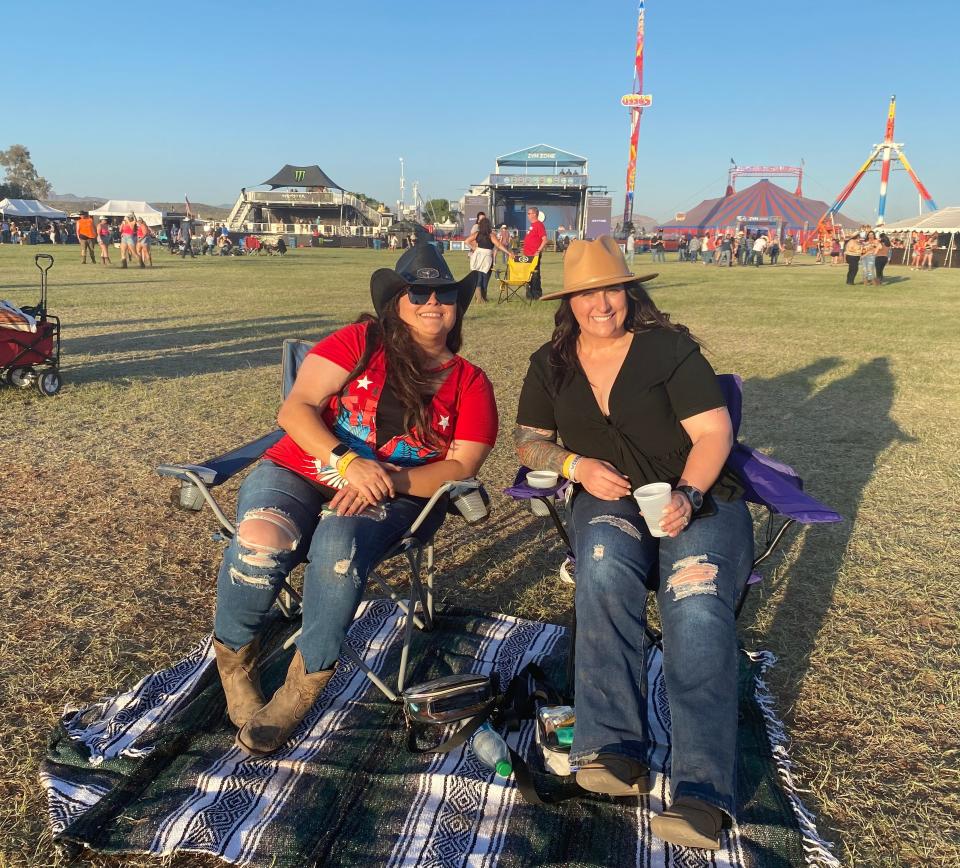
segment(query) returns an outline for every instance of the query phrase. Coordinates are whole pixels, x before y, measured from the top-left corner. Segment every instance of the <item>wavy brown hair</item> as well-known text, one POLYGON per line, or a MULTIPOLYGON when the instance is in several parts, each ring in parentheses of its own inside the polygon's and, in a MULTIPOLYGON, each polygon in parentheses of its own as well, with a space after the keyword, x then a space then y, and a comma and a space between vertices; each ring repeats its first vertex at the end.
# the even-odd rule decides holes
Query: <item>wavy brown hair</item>
MULTIPOLYGON (((365 312, 355 322, 367 324, 365 349, 347 380, 347 384, 364 371, 377 348, 383 346, 386 356, 388 376, 392 387, 404 411, 403 422, 407 430, 416 429, 424 443, 438 449, 444 445, 432 429, 428 400, 424 399, 425 394, 433 392, 435 383, 428 367, 429 361, 415 342, 411 329, 401 318, 398 309, 400 293, 386 303, 381 318, 365 312)), ((458 353, 462 345, 463 310, 457 304, 455 322, 446 339, 446 346, 454 354, 458 353)))
MULTIPOLYGON (((549 357, 554 387, 557 391, 579 366, 577 354, 577 344, 580 333, 580 327, 572 310, 569 296, 564 296, 555 315, 555 325, 549 357)), ((627 294, 627 313, 624 323, 625 331, 636 333, 662 328, 681 333, 701 344, 685 325, 672 322, 669 314, 660 310, 640 283, 620 286, 627 294)), ((619 288, 614 285, 607 290, 619 288)))

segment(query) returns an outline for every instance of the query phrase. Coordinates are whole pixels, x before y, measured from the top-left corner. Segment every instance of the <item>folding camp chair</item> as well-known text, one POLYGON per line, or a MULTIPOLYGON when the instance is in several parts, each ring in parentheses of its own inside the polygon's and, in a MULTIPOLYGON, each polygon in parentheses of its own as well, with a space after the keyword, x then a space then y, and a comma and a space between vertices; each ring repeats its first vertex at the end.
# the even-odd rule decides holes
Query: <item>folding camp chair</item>
MULTIPOLYGON (((407 615, 396 690, 391 689, 346 643, 342 649, 391 702, 397 702, 404 687, 414 626, 423 631, 433 630, 434 622, 434 582, 436 574, 434 558, 434 531, 425 530, 427 519, 433 517, 436 510, 461 516, 469 524, 477 523, 487 517, 488 496, 478 480, 470 479, 443 484, 428 501, 401 539, 373 566, 368 577, 407 615), (403 600, 379 573, 385 562, 404 555, 410 568, 410 590, 408 598, 403 600)), ((259 459, 264 452, 284 436, 284 432, 278 429, 234 450, 199 464, 162 464, 157 469, 158 474, 179 480, 179 486, 173 492, 173 504, 182 509, 199 510, 207 503, 223 527, 218 539, 230 539, 236 534, 236 527, 217 502, 210 490, 229 480, 259 459)), ((300 365, 313 344, 305 341, 289 339, 282 343, 282 397, 286 397, 293 385, 300 365)), ((300 616, 302 596, 286 581, 276 603, 285 617, 292 620, 300 616)), ((268 659, 290 647, 303 628, 296 630, 268 659)))
MULTIPOLYGON (((772 555, 782 542, 788 530, 795 524, 835 523, 843 520, 840 515, 805 492, 801 478, 791 467, 773 459, 737 440, 742 416, 742 380, 738 375, 720 374, 717 378, 731 417, 735 441, 727 462, 738 474, 745 487, 744 497, 746 501, 763 507, 766 513, 763 541, 764 549, 754 560, 750 576, 737 601, 734 617, 739 617, 751 587, 763 580, 757 568, 772 555)), ((574 556, 566 529, 556 506, 557 498, 566 492, 569 484, 565 479, 551 488, 535 488, 528 485, 525 478, 529 468, 520 467, 513 484, 503 492, 516 500, 536 500, 544 505, 566 549, 567 558, 572 561, 574 556)), ((662 637, 659 632, 645 626, 648 640, 660 646, 662 637)), ((568 692, 572 687, 572 667, 573 655, 571 651, 568 672, 568 692)), ((658 568, 655 564, 652 571, 656 576, 658 568)))
POLYGON ((499 284, 499 290, 497 303, 508 302, 513 298, 519 298, 519 291, 529 289, 533 274, 539 262, 539 254, 532 257, 520 256, 507 260, 506 271, 499 269, 495 271, 499 284))

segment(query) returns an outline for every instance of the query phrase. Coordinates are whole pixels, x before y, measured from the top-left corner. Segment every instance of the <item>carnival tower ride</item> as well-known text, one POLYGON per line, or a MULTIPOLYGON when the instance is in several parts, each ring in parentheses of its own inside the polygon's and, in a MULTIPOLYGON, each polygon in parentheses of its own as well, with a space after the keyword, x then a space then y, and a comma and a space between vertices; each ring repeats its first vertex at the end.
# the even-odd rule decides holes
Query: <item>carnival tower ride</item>
POLYGON ((881 174, 880 195, 878 209, 877 225, 882 226, 885 221, 885 212, 888 182, 891 168, 891 157, 895 155, 912 180, 922 200, 932 212, 937 206, 909 163, 903 150, 903 144, 894 142, 893 138, 895 121, 896 97, 892 95, 890 101, 884 139, 882 143, 874 145, 873 151, 851 180, 843 189, 837 198, 820 220, 818 227, 822 228, 843 205, 852 193, 867 171, 879 163, 881 174))

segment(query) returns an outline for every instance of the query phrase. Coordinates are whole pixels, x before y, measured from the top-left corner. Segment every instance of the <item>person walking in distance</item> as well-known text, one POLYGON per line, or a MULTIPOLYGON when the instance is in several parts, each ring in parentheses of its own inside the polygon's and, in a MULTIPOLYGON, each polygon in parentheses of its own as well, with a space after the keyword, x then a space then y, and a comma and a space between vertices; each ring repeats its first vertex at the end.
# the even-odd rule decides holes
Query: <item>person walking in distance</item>
POLYGON ((506 224, 502 224, 497 235, 497 241, 503 252, 500 254, 503 258, 504 267, 509 259, 511 249, 511 234, 506 224))
POLYGON ((138 218, 137 223, 137 252, 140 262, 140 268, 146 267, 147 262, 151 267, 153 266, 151 248, 154 237, 154 233, 146 223, 143 218, 138 218))
POLYGON ((796 251, 796 240, 793 235, 787 234, 783 242, 783 259, 784 265, 788 266, 791 265, 796 251))
POLYGON ((866 237, 866 233, 862 232, 858 234, 851 236, 844 248, 844 253, 848 269, 846 280, 847 285, 854 285, 859 268, 861 257, 863 253, 863 242, 866 237))
POLYGON ((882 285, 884 270, 889 258, 891 246, 891 242, 886 233, 881 232, 878 239, 879 245, 879 249, 876 255, 875 260, 876 274, 875 285, 882 285))
POLYGON ((133 260, 136 254, 136 219, 134 213, 128 213, 122 222, 120 228, 121 267, 128 268, 128 262, 133 260))
POLYGON ((487 287, 490 273, 493 267, 494 250, 498 249, 506 255, 509 255, 509 250, 501 246, 493 232, 491 224, 488 217, 484 216, 477 221, 477 232, 471 234, 466 242, 471 249, 470 260, 471 271, 477 272, 475 296, 479 296, 481 303, 487 303, 487 287))
POLYGON ((755 267, 759 267, 763 262, 764 252, 767 245, 767 235, 758 235, 756 239, 753 243, 753 247, 752 249, 755 267))
POLYGON ((93 219, 87 211, 80 211, 76 224, 76 234, 81 247, 82 263, 86 264, 88 252, 91 264, 96 264, 97 259, 96 252, 96 246, 97 234, 93 219))
MULTIPOLYGON (((527 208, 527 214, 530 225, 523 242, 522 255, 531 258, 541 255, 547 243, 547 234, 543 223, 539 218, 539 209, 535 206, 527 208)), ((538 259, 536 267, 532 273, 530 283, 527 290, 527 298, 531 300, 538 299, 543 294, 541 280, 541 260, 538 259)))
POLYGON ((185 219, 181 222, 180 233, 182 246, 180 255, 183 259, 189 252, 190 258, 195 258, 192 246, 192 236, 190 223, 190 219, 185 219))
POLYGON ((106 265, 110 265, 111 261, 109 257, 109 247, 112 231, 106 217, 101 217, 97 229, 97 237, 100 249, 100 254, 101 264, 106 265))
POLYGON ((625 259, 629 268, 632 269, 634 264, 635 254, 636 238, 634 230, 631 228, 625 240, 625 259))

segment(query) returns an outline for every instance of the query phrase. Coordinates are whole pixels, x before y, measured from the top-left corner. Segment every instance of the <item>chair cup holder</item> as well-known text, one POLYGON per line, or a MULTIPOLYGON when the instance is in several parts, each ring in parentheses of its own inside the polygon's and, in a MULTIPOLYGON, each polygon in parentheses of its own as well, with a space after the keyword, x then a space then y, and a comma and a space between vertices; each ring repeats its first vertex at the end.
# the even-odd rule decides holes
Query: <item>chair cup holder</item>
POLYGON ((489 509, 480 490, 475 489, 451 496, 451 503, 468 524, 472 525, 483 522, 489 515, 489 509))
POLYGON ((182 481, 178 488, 174 489, 171 495, 171 499, 175 506, 185 510, 200 511, 204 504, 204 498, 199 488, 194 484, 190 482, 182 481))

